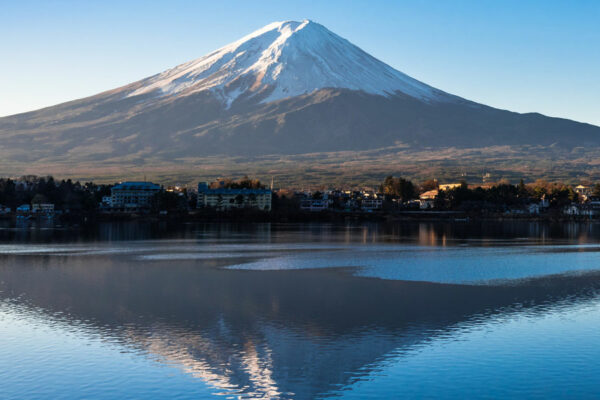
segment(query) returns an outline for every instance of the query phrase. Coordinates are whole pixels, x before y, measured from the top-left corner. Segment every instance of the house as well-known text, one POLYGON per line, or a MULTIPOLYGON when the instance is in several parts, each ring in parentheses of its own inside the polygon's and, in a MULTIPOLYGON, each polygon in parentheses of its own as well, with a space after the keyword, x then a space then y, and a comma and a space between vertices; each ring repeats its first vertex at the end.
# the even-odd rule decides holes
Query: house
POLYGON ((438 187, 439 190, 442 191, 450 190, 458 188, 462 186, 462 183, 453 183, 451 184, 440 184, 438 187))
POLYGON ((310 198, 308 199, 301 200, 300 205, 301 209, 306 211, 317 212, 325 210, 329 208, 329 199, 312 199, 310 198))
POLYGON ((102 199, 100 206, 103 208, 112 208, 112 196, 103 196, 102 199))
POLYGON ((526 209, 522 207, 511 207, 504 212, 504 214, 509 215, 519 215, 524 214, 526 213, 526 209))
POLYGON ((176 185, 172 186, 168 186, 166 190, 167 192, 171 192, 181 194, 179 195, 184 195, 185 190, 186 188, 182 186, 176 185))
POLYGON ((32 213, 37 214, 44 214, 49 215, 54 214, 54 204, 50 203, 33 203, 31 209, 32 213))
POLYGON ((576 215, 580 215, 580 210, 578 205, 574 203, 573 203, 566 206, 564 207, 562 211, 563 214, 568 215, 574 216, 576 215))
POLYGON ((232 188, 220 187, 215 189, 211 189, 206 182, 199 182, 198 187, 197 208, 212 207, 221 210, 236 208, 256 208, 263 210, 270 211, 272 204, 272 191, 267 189, 232 188))
POLYGON ((563 208, 563 214, 567 215, 576 216, 596 217, 596 216, 600 215, 600 208, 594 206, 589 203, 582 203, 584 204, 577 203, 573 203, 563 208))
POLYGON ((429 209, 434 208, 434 206, 435 198, 438 196, 439 192, 438 190, 431 190, 421 194, 419 197, 419 208, 422 209, 429 209))
POLYGON ((393 204, 397 207, 401 207, 402 206, 409 209, 419 209, 421 205, 421 200, 412 199, 405 202, 402 202, 396 199, 392 200, 393 204))
POLYGON ((28 214, 31 212, 31 208, 29 204, 22 204, 21 206, 17 207, 16 212, 19 214, 28 214))
POLYGON ((591 207, 595 209, 600 209, 600 197, 595 197, 590 196, 587 200, 587 204, 591 207))
POLYGON ((585 214, 591 216, 589 217, 600 215, 600 199, 599 197, 595 197, 589 196, 587 200, 587 202, 582 205, 587 210, 587 214, 585 214))
POLYGON ((434 200, 438 195, 439 191, 437 190, 429 190, 431 191, 427 191, 421 194, 419 197, 420 200, 434 200))
POLYGON ((525 206, 525 207, 528 213, 534 215, 539 215, 540 213, 541 208, 540 203, 530 203, 525 206))
POLYGON ((376 198, 370 198, 368 199, 363 199, 361 203, 361 209, 364 211, 369 211, 378 210, 382 208, 383 203, 382 199, 376 198))
POLYGON ((594 189, 590 186, 582 185, 580 184, 574 188, 574 191, 580 195, 583 201, 587 201, 588 197, 590 197, 594 189))
POLYGON ((116 185, 111 188, 111 198, 110 202, 112 210, 119 211, 127 211, 131 212, 148 209, 150 208, 152 200, 156 194, 161 191, 161 187, 159 185, 149 182, 123 182, 117 185, 116 185))

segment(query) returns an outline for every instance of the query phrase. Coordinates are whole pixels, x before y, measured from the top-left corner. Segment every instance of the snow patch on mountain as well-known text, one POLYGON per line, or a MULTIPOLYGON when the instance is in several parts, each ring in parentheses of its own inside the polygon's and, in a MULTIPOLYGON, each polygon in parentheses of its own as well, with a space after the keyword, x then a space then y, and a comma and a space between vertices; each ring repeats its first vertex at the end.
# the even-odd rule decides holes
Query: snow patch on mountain
POLYGON ((244 94, 251 96, 264 93, 263 103, 309 93, 324 88, 344 88, 390 97, 398 92, 427 102, 452 101, 457 98, 418 81, 400 72, 371 56, 356 46, 315 22, 305 20, 301 22, 289 21, 272 23, 230 44, 207 55, 141 81, 141 86, 129 93, 127 97, 151 93, 162 95, 185 95, 205 90, 209 90, 221 97, 227 106, 244 94))

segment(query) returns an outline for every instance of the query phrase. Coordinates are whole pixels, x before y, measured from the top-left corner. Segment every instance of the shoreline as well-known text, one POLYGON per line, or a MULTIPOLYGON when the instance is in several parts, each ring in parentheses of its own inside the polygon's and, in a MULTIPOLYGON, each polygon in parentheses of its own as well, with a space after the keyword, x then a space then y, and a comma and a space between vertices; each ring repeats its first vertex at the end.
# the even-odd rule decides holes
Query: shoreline
POLYGON ((74 226, 116 222, 145 222, 156 223, 160 222, 179 223, 295 223, 368 222, 384 222, 391 223, 414 222, 446 222, 451 223, 517 221, 542 222, 600 222, 600 218, 593 218, 586 216, 565 215, 557 213, 534 215, 488 213, 484 214, 455 211, 415 211, 352 213, 330 211, 312 212, 265 212, 257 210, 241 210, 223 212, 203 212, 175 213, 166 215, 152 214, 80 214, 58 215, 53 217, 41 216, 33 216, 23 220, 14 215, 0 215, 0 221, 5 221, 14 226, 36 224, 74 226))

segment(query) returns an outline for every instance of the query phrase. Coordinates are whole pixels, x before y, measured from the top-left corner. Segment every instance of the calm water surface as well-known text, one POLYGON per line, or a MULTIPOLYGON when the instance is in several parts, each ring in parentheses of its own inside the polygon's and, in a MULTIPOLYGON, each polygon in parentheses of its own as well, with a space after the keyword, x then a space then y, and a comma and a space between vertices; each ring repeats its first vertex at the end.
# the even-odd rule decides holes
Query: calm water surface
POLYGON ((248 398, 312 399, 317 398, 536 398, 561 397, 598 398, 600 392, 600 224, 504 223, 443 223, 260 225, 183 225, 107 224, 80 230, 34 227, 0 227, 0 399, 248 398))

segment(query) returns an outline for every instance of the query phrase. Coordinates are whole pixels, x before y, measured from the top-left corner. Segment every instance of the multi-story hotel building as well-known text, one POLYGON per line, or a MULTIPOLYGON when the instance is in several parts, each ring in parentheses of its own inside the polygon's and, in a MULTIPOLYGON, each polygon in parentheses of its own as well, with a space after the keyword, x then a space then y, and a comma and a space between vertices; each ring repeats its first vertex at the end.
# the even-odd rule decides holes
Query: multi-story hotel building
POLYGON ((212 207, 221 210, 233 208, 257 208, 262 210, 271 211, 272 191, 268 189, 244 189, 222 188, 211 189, 205 181, 198 184, 198 193, 197 208, 212 207))
POLYGON ((112 187, 111 192, 111 198, 110 205, 113 210, 131 211, 139 209, 145 209, 150 208, 152 197, 162 189, 159 185, 149 182, 123 182, 112 187))

